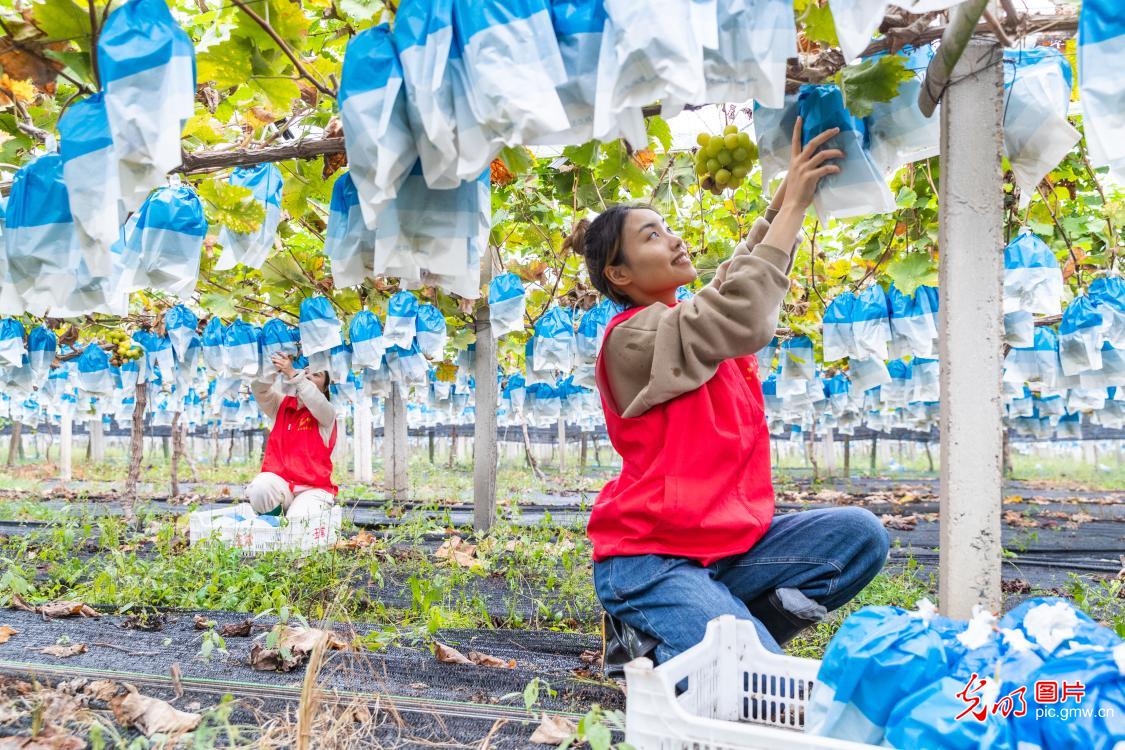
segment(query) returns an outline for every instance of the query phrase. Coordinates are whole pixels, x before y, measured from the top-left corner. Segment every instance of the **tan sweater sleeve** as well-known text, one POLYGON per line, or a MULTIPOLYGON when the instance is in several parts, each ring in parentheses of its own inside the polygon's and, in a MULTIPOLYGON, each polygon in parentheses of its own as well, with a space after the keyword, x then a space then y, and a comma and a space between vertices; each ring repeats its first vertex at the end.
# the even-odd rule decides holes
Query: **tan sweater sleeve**
POLYGON ((274 380, 270 379, 254 378, 250 385, 252 393, 262 413, 271 421, 275 419, 283 396, 273 389, 274 380))
POLYGON ((769 222, 759 219, 748 238, 721 267, 722 275, 691 298, 673 307, 656 302, 612 330, 603 345, 607 373, 614 403, 622 417, 637 417, 652 407, 700 387, 713 376, 720 363, 733 357, 753 354, 770 342, 775 334, 780 306, 789 288, 788 272, 793 254, 759 242, 749 250, 749 241, 763 237, 769 222))

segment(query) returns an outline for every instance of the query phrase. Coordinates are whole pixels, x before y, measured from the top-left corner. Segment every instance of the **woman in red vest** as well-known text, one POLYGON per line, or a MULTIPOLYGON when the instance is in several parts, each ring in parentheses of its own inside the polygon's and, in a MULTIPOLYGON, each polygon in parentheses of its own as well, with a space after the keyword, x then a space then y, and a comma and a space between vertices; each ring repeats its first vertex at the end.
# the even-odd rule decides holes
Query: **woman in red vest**
POLYGON ((296 390, 297 396, 283 396, 274 389, 272 380, 255 379, 250 386, 262 412, 274 422, 266 444, 261 473, 251 481, 246 490, 247 497, 256 513, 263 514, 307 515, 320 512, 333 504, 338 488, 332 481, 332 451, 336 441, 336 411, 328 399, 329 374, 323 371, 312 373, 294 370, 290 357, 276 353, 271 359, 274 366, 296 390))
POLYGON ((888 551, 888 536, 877 517, 860 508, 825 509, 775 516, 769 438, 755 353, 772 340, 789 279, 798 233, 820 178, 837 172, 842 151, 820 148, 836 131, 828 131, 800 147, 801 121, 794 129, 790 167, 764 218, 758 219, 729 259, 718 267, 713 281, 688 300, 676 302, 677 288, 697 278, 687 247, 658 214, 646 207, 615 206, 576 228, 569 243, 584 256, 595 288, 627 309, 609 322, 595 369, 609 436, 623 461, 620 475, 605 486, 595 503, 587 529, 593 544, 595 589, 607 613, 606 667, 612 674, 631 658, 646 654, 661 663, 700 641, 711 618, 726 614, 754 621, 765 646, 776 652, 797 633, 854 597, 881 569, 888 551))

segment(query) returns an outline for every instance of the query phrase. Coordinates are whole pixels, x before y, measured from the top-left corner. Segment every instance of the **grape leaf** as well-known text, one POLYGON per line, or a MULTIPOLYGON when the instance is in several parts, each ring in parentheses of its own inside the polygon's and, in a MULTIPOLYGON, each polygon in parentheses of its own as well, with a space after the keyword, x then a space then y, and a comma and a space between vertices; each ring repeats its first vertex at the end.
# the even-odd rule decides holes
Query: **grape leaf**
POLYGON ((833 16, 827 3, 816 0, 796 0, 794 6, 797 16, 797 21, 802 24, 806 39, 829 46, 838 46, 839 44, 833 16))
POLYGON ((84 1, 80 6, 75 0, 41 0, 32 7, 32 15, 35 25, 51 40, 69 40, 89 37, 90 31, 89 11, 84 1))
POLYGON ((205 293, 200 296, 200 304, 204 309, 221 318, 232 318, 237 315, 237 311, 235 307, 235 301, 225 292, 213 291, 205 293))
POLYGON ((501 159, 513 174, 523 174, 528 172, 534 167, 535 163, 534 157, 528 149, 516 146, 518 147, 507 147, 503 148, 500 154, 501 159))
POLYGON ((566 146, 563 150, 563 155, 571 162, 579 166, 590 168, 594 165, 598 156, 598 141, 589 141, 581 146, 566 146))
POLYGON ((886 273, 894 283, 897 289, 905 294, 912 294, 919 286, 928 285, 936 285, 938 281, 938 272, 930 256, 926 253, 910 253, 894 261, 887 266, 886 273))
POLYGON ((658 116, 653 116, 648 119, 647 124, 647 132, 650 144, 654 139, 661 144, 665 152, 671 151, 672 145, 672 133, 669 124, 662 118, 658 116))
POLYGON ((902 83, 912 77, 913 73, 905 67, 905 61, 901 56, 888 55, 845 67, 837 75, 837 83, 841 88, 846 107, 854 116, 862 118, 870 115, 876 103, 889 101, 896 96, 902 83))
POLYGON ((205 202, 209 220, 220 224, 236 232, 247 233, 257 230, 265 217, 265 209, 263 204, 253 199, 251 189, 233 185, 221 179, 209 179, 201 182, 198 187, 198 193, 205 202))

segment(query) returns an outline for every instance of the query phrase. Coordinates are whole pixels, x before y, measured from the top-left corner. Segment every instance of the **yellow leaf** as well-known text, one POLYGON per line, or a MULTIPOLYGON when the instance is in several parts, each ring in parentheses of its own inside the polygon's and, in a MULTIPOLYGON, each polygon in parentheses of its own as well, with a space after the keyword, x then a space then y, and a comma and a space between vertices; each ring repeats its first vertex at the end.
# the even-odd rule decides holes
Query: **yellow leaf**
POLYGON ((852 267, 852 262, 844 258, 840 258, 829 263, 826 269, 827 273, 830 278, 838 279, 846 277, 852 267))
POLYGON ((271 111, 267 107, 261 106, 255 106, 244 112, 244 118, 250 125, 256 129, 272 122, 277 119, 271 111))
POLYGON ((14 96, 16 100, 26 103, 31 102, 36 98, 37 92, 34 85, 30 79, 26 80, 14 80, 6 74, 0 76, 0 105, 11 105, 11 97, 14 96))

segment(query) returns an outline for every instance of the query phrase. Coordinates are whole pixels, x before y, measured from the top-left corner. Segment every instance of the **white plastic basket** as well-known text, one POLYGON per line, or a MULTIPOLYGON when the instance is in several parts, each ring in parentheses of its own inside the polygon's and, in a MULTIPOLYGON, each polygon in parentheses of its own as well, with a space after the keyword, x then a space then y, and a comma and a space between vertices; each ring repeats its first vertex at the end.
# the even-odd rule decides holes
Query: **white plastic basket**
POLYGON ((281 550, 294 550, 304 552, 327 549, 336 543, 342 523, 342 508, 335 506, 320 513, 281 518, 281 525, 274 527, 255 521, 257 515, 248 502, 235 505, 214 506, 191 513, 189 517, 189 541, 193 545, 212 538, 241 549, 245 555, 281 550), (246 520, 232 520, 239 515, 246 520))
POLYGON ((726 615, 709 622, 703 641, 658 667, 648 658, 638 658, 625 666, 627 686, 626 741, 637 750, 871 750, 871 745, 804 734, 805 711, 820 667, 820 661, 775 654, 762 647, 753 623, 726 615), (677 696, 676 685, 686 680, 686 690, 677 696))

